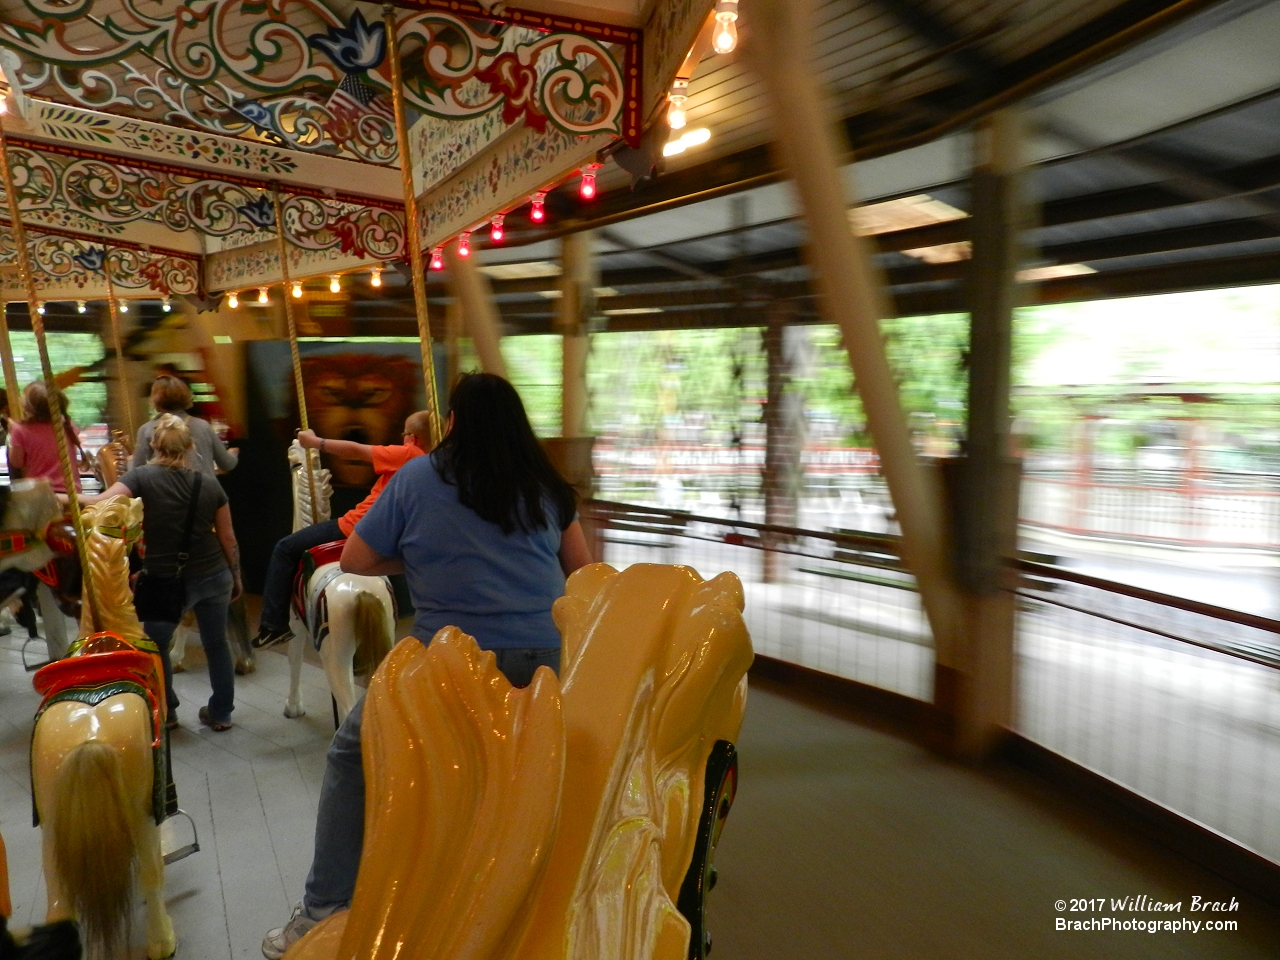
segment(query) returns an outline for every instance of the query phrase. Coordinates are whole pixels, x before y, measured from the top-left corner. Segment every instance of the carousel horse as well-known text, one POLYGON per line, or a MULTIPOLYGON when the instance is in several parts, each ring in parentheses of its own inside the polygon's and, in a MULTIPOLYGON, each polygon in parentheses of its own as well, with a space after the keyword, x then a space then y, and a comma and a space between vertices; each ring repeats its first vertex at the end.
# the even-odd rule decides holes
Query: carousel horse
MULTIPOLYGON (((287 718, 304 716, 300 684, 304 647, 308 635, 317 650, 335 702, 339 725, 356 703, 354 677, 357 667, 372 673, 390 650, 395 626, 394 598, 387 578, 342 573, 339 566, 342 541, 314 548, 303 559, 295 585, 291 623, 294 636, 289 645, 290 689, 284 712, 287 718)), ((293 495, 293 532, 330 517, 331 478, 328 469, 315 469, 309 482, 303 449, 295 440, 289 450, 293 495), (315 490, 315 510, 311 501, 312 482, 315 490)))
POLYGON ((413 638, 402 640, 375 675, 366 696, 362 737, 367 781, 364 848, 352 908, 322 921, 289 951, 287 960, 425 960, 446 956, 452 960, 701 960, 711 947, 703 919, 704 897, 714 883, 713 854, 736 790, 736 740, 746 705, 746 672, 754 656, 744 622, 742 584, 729 572, 705 582, 688 567, 635 564, 620 574, 602 563, 576 571, 553 612, 563 637, 561 679, 544 666, 526 689, 514 689, 496 667, 495 658, 454 627, 445 628, 425 647, 413 638))
POLYGON ((77 919, 90 957, 113 958, 127 948, 130 938, 135 880, 146 896, 146 950, 151 960, 173 956, 177 941, 163 901, 164 868, 158 825, 166 813, 169 783, 165 731, 165 693, 160 659, 137 618, 129 588, 128 552, 141 531, 142 500, 115 496, 83 510, 86 545, 98 623, 88 602, 83 604, 80 636, 67 657, 37 671, 33 682, 43 697, 32 738, 31 765, 36 822, 42 827, 43 866, 47 889, 46 923, 77 919))
POLYGON ((130 461, 132 454, 132 445, 125 433, 119 430, 112 430, 112 440, 101 447, 95 457, 96 473, 104 491, 110 487, 130 469, 130 461))

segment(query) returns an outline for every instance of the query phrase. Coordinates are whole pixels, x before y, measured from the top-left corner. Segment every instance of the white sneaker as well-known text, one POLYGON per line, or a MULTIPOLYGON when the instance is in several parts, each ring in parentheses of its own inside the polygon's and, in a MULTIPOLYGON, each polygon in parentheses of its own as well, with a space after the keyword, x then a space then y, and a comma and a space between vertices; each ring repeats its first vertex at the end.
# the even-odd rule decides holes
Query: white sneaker
POLYGON ((294 907, 289 921, 284 927, 272 929, 266 935, 262 943, 262 953, 267 960, 282 960, 287 950, 313 928, 319 921, 311 918, 304 910, 302 902, 300 900, 294 907))

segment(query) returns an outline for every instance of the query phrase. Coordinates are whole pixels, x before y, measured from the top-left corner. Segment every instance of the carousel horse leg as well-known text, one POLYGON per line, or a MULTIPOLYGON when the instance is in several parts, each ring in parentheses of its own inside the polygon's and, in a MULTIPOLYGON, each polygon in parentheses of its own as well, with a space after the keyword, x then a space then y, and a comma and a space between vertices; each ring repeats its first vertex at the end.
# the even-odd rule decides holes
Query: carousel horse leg
POLYGON ((336 706, 338 726, 342 723, 355 705, 356 699, 353 665, 357 643, 355 615, 355 596, 350 591, 329 590, 329 632, 320 649, 320 657, 336 706))
POLYGON ((247 675, 256 671, 256 663, 253 650, 249 641, 248 617, 244 597, 242 596, 231 603, 228 613, 228 624, 227 635, 233 651, 235 672, 238 675, 247 675))
POLYGON ((139 876, 141 889, 146 899, 147 953, 149 960, 164 960, 176 953, 176 936, 164 902, 164 865, 159 829, 151 816, 146 816, 140 827, 140 853, 139 876))
POLYGON ((289 641, 288 656, 290 671, 290 689, 283 714, 288 718, 296 718, 305 715, 305 711, 300 690, 301 670, 304 652, 304 646, 309 640, 305 630, 295 630, 293 638, 289 641))

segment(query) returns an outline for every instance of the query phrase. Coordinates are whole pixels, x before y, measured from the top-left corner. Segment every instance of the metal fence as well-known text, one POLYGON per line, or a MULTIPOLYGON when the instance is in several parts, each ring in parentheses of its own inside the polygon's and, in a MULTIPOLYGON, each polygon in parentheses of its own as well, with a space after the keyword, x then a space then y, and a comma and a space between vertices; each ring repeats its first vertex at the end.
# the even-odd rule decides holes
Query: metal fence
MULTIPOLYGON (((1019 562, 1015 729, 1024 736, 1280 863, 1280 622, 1079 574, 1061 566, 1019 562)), ((896 536, 852 532, 830 533, 741 522, 625 504, 594 501, 583 505, 583 518, 598 528, 597 546, 604 560, 620 567, 636 562, 685 563, 706 577, 732 569, 744 583, 747 622, 758 653, 925 700, 932 699, 933 643, 911 578, 900 562, 896 536)))
POLYGON ((729 569, 742 579, 746 600, 745 616, 756 652, 928 701, 932 697, 933 643, 911 576, 903 569, 894 537, 867 534, 831 533, 733 521, 625 504, 594 501, 583 505, 582 518, 598 529, 598 556, 619 568, 638 562, 685 564, 708 578, 729 569))

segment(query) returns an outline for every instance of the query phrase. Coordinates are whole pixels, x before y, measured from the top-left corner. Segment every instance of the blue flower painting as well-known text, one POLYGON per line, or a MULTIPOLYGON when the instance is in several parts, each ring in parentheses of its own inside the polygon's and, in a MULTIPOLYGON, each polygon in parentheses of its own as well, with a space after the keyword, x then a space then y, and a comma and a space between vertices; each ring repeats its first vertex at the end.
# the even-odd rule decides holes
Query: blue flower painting
POLYGON ((236 208, 250 223, 259 228, 265 228, 273 226, 275 222, 274 207, 266 194, 262 194, 253 202, 241 205, 236 208))
POLYGON ((103 269, 105 258, 105 247, 88 246, 81 252, 71 254, 71 259, 85 270, 95 272, 103 269))
POLYGON ((384 58, 386 47, 386 31, 383 23, 375 21, 372 25, 366 22, 358 8, 353 13, 346 28, 328 27, 327 35, 316 34, 308 37, 309 44, 328 55, 336 65, 349 74, 362 73, 380 64, 384 58))

